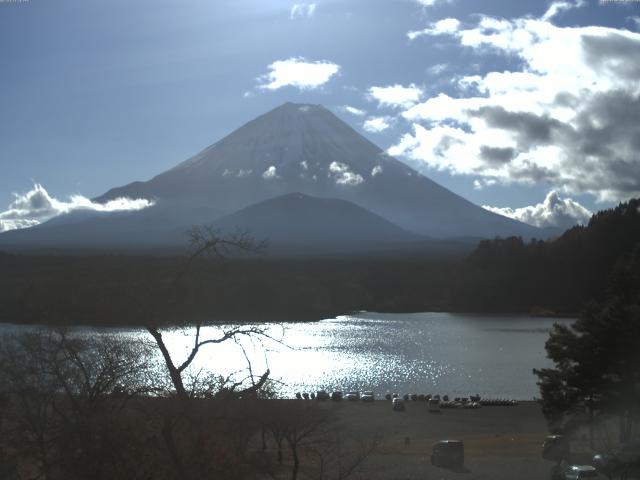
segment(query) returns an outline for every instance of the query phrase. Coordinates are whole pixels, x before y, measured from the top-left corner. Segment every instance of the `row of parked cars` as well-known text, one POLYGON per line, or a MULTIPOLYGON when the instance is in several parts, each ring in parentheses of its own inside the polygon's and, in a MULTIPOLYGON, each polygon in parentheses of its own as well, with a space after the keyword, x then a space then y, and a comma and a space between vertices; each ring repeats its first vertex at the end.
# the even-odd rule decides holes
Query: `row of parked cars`
MULTIPOLYGON (((313 399, 314 398, 319 401, 324 401, 328 400, 337 401, 345 400, 350 401, 354 401, 373 402, 375 398, 374 392, 370 391, 366 391, 361 393, 356 391, 352 391, 345 394, 341 391, 335 391, 330 394, 324 390, 318 390, 315 395, 311 394, 313 399)), ((297 393, 295 397, 299 398, 297 393)))
MULTIPOLYGON (((437 411, 448 408, 478 409, 482 406, 510 406, 519 404, 516 400, 496 399, 481 399, 480 395, 472 395, 468 397, 455 397, 450 399, 448 395, 415 394, 405 394, 401 397, 398 393, 387 393, 385 396, 386 400, 392 401, 393 410, 398 411, 402 411, 405 409, 404 402, 413 401, 420 401, 427 402, 430 411, 437 411)), ((297 393, 295 398, 302 399, 316 399, 320 401, 332 400, 337 402, 341 400, 371 402, 375 401, 375 394, 371 391, 360 392, 354 391, 347 392, 337 391, 329 393, 324 390, 319 390, 315 394, 297 393)))

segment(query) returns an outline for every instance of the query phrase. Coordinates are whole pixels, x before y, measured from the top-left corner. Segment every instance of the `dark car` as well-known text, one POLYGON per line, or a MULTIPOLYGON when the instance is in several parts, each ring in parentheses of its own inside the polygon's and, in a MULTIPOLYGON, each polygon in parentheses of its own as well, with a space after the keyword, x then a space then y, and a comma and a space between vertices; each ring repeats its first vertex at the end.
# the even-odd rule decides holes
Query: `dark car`
POLYGON ((347 393, 344 398, 349 401, 359 401, 360 399, 360 393, 355 391, 350 391, 352 392, 347 392, 347 393))
POLYGON ((608 477, 617 476, 631 476, 640 477, 640 442, 622 443, 608 453, 600 453, 595 455, 592 460, 593 466, 600 472, 608 477))
POLYGON ((372 402, 375 400, 375 396, 373 392, 371 391, 366 391, 362 393, 361 400, 364 402, 372 402))
POLYGON ((331 395, 331 400, 334 401, 341 401, 343 398, 343 393, 340 391, 333 391, 331 395))
POLYGON ((394 398, 392 401, 392 410, 395 411, 400 411, 404 412, 405 410, 405 404, 403 399, 399 398, 394 398))
POLYGON ((432 465, 440 467, 461 467, 464 463, 464 446, 462 440, 441 440, 433 447, 433 451, 431 457, 431 461, 432 465))
POLYGON ((558 462, 569 459, 570 455, 570 448, 568 439, 561 435, 552 435, 547 436, 542 446, 542 457, 547 460, 558 462))
POLYGON ((316 399, 319 401, 324 401, 329 399, 330 397, 330 395, 324 390, 318 390, 316 394, 316 399))

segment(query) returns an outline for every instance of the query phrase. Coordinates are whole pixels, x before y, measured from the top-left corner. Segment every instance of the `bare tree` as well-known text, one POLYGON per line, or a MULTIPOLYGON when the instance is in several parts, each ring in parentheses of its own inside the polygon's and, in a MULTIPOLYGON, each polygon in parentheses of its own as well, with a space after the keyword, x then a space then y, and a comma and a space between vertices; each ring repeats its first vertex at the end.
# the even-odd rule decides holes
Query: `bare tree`
MULTIPOLYGON (((181 282, 192 272, 194 264, 200 258, 207 257, 217 260, 225 259, 232 254, 240 252, 247 253, 260 253, 265 247, 265 243, 256 242, 246 231, 238 231, 229 235, 223 235, 217 230, 210 226, 201 226, 192 228, 189 232, 190 253, 183 268, 178 272, 171 286, 172 290, 176 290, 181 282)), ((159 325, 151 323, 146 324, 146 329, 153 338, 161 353, 176 394, 180 398, 188 398, 189 394, 184 383, 184 373, 192 364, 201 348, 210 345, 219 344, 242 337, 266 336, 266 331, 254 326, 239 326, 226 329, 219 336, 212 338, 202 338, 203 321, 199 319, 190 326, 194 329, 194 340, 193 345, 186 359, 180 363, 176 363, 171 355, 163 338, 159 325)), ((268 370, 262 374, 257 382, 252 382, 246 393, 260 389, 266 381, 269 374, 268 370)))
MULTIPOLYGON (((228 341, 235 341, 240 345, 241 338, 269 337, 264 329, 249 325, 228 327, 213 334, 205 326, 201 315, 182 326, 193 330, 193 343, 185 359, 179 362, 173 357, 162 334, 161 327, 158 323, 148 322, 146 328, 158 347, 175 393, 171 408, 165 410, 162 423, 161 433, 170 459, 179 478, 188 479, 221 474, 210 458, 209 441, 209 430, 214 427, 203 422, 202 411, 192 403, 199 398, 211 396, 256 397, 267 381, 270 373, 268 369, 259 376, 255 376, 246 353, 249 376, 241 381, 232 381, 228 376, 224 381, 216 383, 220 389, 213 393, 210 388, 199 388, 194 381, 190 389, 186 384, 189 369, 204 347, 218 345, 228 341)), ((221 261, 236 253, 259 253, 266 245, 255 241, 247 232, 239 231, 226 236, 210 226, 193 227, 189 232, 190 252, 183 266, 169 286, 168 298, 180 291, 189 280, 192 288, 202 287, 192 282, 197 282, 196 269, 206 264, 205 260, 221 261)), ((224 419, 220 419, 220 424, 225 424, 224 419)))
MULTIPOLYGON (((381 437, 377 434, 364 438, 360 433, 356 436, 349 436, 343 425, 336 421, 335 412, 330 405, 324 405, 313 402, 280 400, 276 402, 269 402, 263 409, 263 424, 275 443, 279 471, 291 464, 291 480, 296 480, 301 477, 320 480, 345 480, 362 472, 366 460, 375 452, 381 437)), ((272 472, 272 476, 277 476, 277 472, 272 472)))
POLYGON ((99 478, 124 476, 136 478, 128 466, 139 472, 140 464, 126 460, 133 453, 124 440, 132 435, 124 406, 140 392, 146 392, 148 387, 138 373, 147 371, 145 346, 134 350, 133 343, 107 337, 86 338, 48 331, 4 337, 0 343, 0 384, 9 401, 10 414, 2 432, 2 437, 9 440, 15 452, 16 472, 27 470, 44 479, 65 478, 99 478))
POLYGON ((337 426, 325 432, 321 440, 315 443, 313 451, 317 457, 316 471, 314 477, 318 480, 345 480, 361 470, 365 462, 376 450, 380 441, 380 436, 377 434, 370 438, 348 438, 342 428, 337 426))

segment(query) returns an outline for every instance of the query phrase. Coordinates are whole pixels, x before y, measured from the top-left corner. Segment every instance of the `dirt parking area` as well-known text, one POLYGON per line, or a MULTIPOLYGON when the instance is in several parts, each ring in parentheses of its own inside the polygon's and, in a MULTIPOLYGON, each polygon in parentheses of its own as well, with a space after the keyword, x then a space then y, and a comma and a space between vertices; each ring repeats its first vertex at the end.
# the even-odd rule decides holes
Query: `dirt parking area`
POLYGON ((532 402, 524 402, 516 406, 504 407, 484 407, 477 410, 447 409, 438 414, 429 413, 426 402, 406 402, 406 412, 393 412, 390 402, 382 400, 371 403, 354 402, 326 403, 326 407, 335 411, 338 419, 352 435, 361 435, 365 438, 378 435, 380 439, 379 447, 364 465, 363 478, 382 479, 482 479, 490 480, 513 479, 549 479, 552 463, 541 459, 541 445, 547 434, 547 425, 538 405, 532 402), (465 463, 463 469, 455 470, 431 466, 430 459, 433 444, 442 439, 457 439, 465 441, 465 463))

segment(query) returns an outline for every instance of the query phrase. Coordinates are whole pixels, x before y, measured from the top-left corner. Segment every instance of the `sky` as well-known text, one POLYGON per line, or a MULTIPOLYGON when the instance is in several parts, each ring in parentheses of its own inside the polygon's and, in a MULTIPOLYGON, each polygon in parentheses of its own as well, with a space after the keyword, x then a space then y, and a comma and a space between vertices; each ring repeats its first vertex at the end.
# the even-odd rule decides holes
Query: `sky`
POLYGON ((227 0, 0 0, 0 230, 28 226, 77 208, 111 210, 145 208, 137 199, 101 207, 88 200, 116 186, 148 179, 191 156, 257 116, 287 101, 324 105, 380 147, 456 193, 485 208, 539 226, 566 226, 587 221, 591 213, 640 194, 640 1, 591 1, 347 0, 343 1, 227 0))

